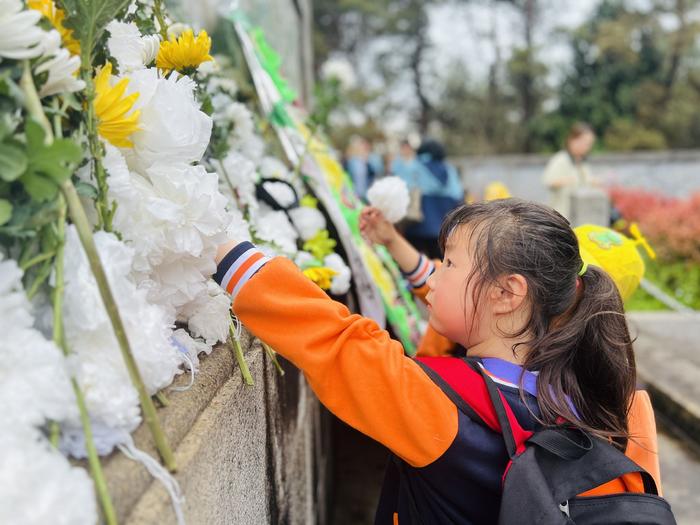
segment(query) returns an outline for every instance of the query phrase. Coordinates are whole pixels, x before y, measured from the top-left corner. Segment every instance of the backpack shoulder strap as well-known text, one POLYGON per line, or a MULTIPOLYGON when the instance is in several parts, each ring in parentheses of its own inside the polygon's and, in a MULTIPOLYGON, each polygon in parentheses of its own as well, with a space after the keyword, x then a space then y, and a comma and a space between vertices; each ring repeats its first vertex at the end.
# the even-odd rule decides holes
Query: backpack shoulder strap
POLYGON ((509 457, 513 458, 525 450, 525 444, 534 433, 522 428, 506 399, 493 380, 488 376, 483 367, 475 361, 464 358, 462 359, 472 371, 479 374, 482 379, 492 407, 497 417, 499 425, 499 429, 502 433, 509 457))
MULTIPOLYGON (((439 372, 423 361, 425 358, 416 358, 415 361, 428 376, 445 394, 455 405, 461 412, 476 422, 488 427, 490 426, 484 420, 447 381, 439 372)), ((447 359, 455 362, 460 360, 453 358, 446 357, 441 359, 447 359)))
POLYGON ((474 360, 466 358, 432 357, 423 357, 414 359, 432 380, 438 385, 463 413, 472 419, 483 424, 492 430, 502 434, 510 457, 523 450, 525 441, 533 434, 522 428, 509 405, 494 383, 474 360))

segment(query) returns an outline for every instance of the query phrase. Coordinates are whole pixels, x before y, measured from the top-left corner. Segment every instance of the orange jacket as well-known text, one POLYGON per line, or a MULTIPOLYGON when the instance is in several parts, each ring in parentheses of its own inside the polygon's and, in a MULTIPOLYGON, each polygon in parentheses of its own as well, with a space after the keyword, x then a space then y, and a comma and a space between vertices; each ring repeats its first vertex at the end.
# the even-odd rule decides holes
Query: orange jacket
MULTIPOLYGON (((300 272, 290 260, 283 258, 268 259, 250 243, 241 243, 221 261, 215 279, 232 295, 234 312, 246 327, 301 370, 321 402, 338 417, 365 434, 381 443, 413 467, 426 466, 442 456, 454 440, 458 429, 458 409, 424 372, 414 360, 406 356, 400 343, 394 340, 372 320, 353 314, 342 304, 334 301, 300 272)), ((639 405, 647 423, 653 427, 653 417, 647 397, 643 396, 646 404, 639 405)), ((640 447, 655 451, 655 431, 647 430, 652 439, 640 443, 640 447)), ((654 469, 644 461, 643 466, 653 474, 658 483, 658 461, 654 469)), ((643 457, 657 459, 654 454, 639 454, 643 457)))

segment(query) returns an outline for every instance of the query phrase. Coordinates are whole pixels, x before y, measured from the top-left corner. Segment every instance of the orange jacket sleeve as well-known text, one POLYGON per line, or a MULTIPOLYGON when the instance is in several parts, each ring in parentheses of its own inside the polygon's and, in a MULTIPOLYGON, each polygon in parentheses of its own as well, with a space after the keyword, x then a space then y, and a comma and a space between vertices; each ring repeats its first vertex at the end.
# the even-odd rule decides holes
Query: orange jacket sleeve
POLYGON ((457 409, 411 358, 405 356, 402 346, 371 320, 349 312, 345 306, 332 300, 300 272, 291 261, 279 257, 268 261, 249 243, 232 251, 247 252, 248 256, 235 257, 217 271, 217 279, 233 296, 233 310, 247 328, 302 370, 320 401, 337 416, 355 428, 383 444, 411 465, 418 467, 429 464, 442 455, 455 438, 457 431, 457 409))

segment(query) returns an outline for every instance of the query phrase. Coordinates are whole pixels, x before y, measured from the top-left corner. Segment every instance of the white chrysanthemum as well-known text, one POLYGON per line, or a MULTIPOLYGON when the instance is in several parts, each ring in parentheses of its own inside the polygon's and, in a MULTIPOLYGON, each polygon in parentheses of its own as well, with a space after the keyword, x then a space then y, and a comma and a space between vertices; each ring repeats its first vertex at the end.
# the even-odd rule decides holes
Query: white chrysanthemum
POLYGON ((215 244, 224 240, 223 232, 228 223, 228 218, 225 211, 226 199, 218 190, 219 183, 217 174, 208 172, 201 166, 193 166, 185 164, 159 164, 149 168, 146 172, 157 195, 148 203, 148 208, 155 219, 162 222, 167 229, 165 236, 167 245, 173 252, 190 254, 196 256, 203 256, 208 238, 209 248, 216 248, 215 244))
POLYGON ((232 239, 240 242, 245 241, 251 241, 250 226, 244 218, 240 210, 233 208, 229 212, 231 219, 226 231, 226 235, 228 239, 232 239))
POLYGON ((189 25, 182 23, 178 22, 176 23, 172 23, 168 26, 167 31, 167 35, 169 39, 175 37, 173 38, 178 38, 181 34, 188 30, 193 29, 189 25))
POLYGON ((239 102, 234 102, 230 104, 226 113, 226 117, 234 123, 233 136, 234 140, 242 140, 254 134, 255 132, 255 126, 252 112, 243 104, 239 102))
POLYGON ((66 458, 50 446, 46 439, 36 430, 30 427, 3 424, 0 428, 0 493, 5 504, 0 505, 0 524, 43 525, 49 523, 57 525, 93 525, 99 521, 92 481, 85 470, 71 465, 66 458))
POLYGON ((42 16, 40 12, 35 10, 25 9, 22 0, 0 0, 0 58, 6 58, 19 60, 32 58, 40 56, 44 51, 44 41, 47 33, 37 25, 42 16))
POLYGON ((383 214, 387 220, 393 223, 397 223, 405 217, 410 201, 410 197, 408 189, 405 182, 400 178, 396 176, 388 176, 380 179, 371 186, 367 193, 367 198, 371 205, 379 209, 383 214))
POLYGON ((321 67, 321 77, 324 79, 336 79, 340 84, 342 88, 346 90, 353 89, 356 84, 356 77, 354 68, 350 62, 347 59, 339 57, 334 57, 327 60, 321 67))
POLYGON ((289 221, 285 213, 281 211, 273 211, 266 213, 262 213, 255 217, 254 226, 256 237, 261 240, 276 245, 284 254, 293 255, 297 252, 296 242, 298 235, 296 231, 289 221))
POLYGON ((199 78, 209 77, 209 76, 217 74, 221 71, 221 67, 219 63, 220 55, 211 60, 203 62, 198 66, 197 71, 199 78))
POLYGON ((279 206, 286 209, 293 205, 297 198, 293 189, 288 185, 282 182, 270 181, 265 181, 262 185, 265 190, 274 200, 279 206))
MULTIPOLYGON (((78 381, 85 395, 91 417, 108 426, 133 431, 140 421, 137 393, 132 385, 98 289, 74 227, 67 229, 64 321, 66 338, 74 354, 71 358, 78 381)), ((166 313, 161 307, 148 303, 146 290, 137 288, 130 276, 134 251, 111 234, 98 231, 95 235, 95 243, 126 330, 136 362, 147 389, 152 394, 171 383, 182 361, 181 357, 170 342, 172 330, 166 313)))
POLYGON ((289 213, 295 227, 299 233, 302 240, 306 241, 312 238, 321 230, 326 229, 327 225, 325 217, 318 209, 304 206, 292 209, 289 213))
POLYGON ((26 328, 32 326, 33 320, 28 301, 24 293, 21 280, 23 273, 14 260, 3 260, 3 256, 0 251, 0 333, 4 334, 16 327, 26 328))
POLYGON ((259 170, 263 178, 276 178, 288 181, 291 179, 291 174, 286 165, 278 159, 270 156, 266 156, 262 160, 259 167, 259 170))
POLYGON ((141 111, 139 120, 140 130, 132 134, 133 147, 123 150, 130 168, 142 172, 158 162, 170 164, 179 162, 187 164, 200 161, 209 143, 212 127, 212 119, 200 110, 200 106, 194 95, 196 85, 192 79, 174 72, 166 78, 161 78, 155 68, 137 70, 129 76, 128 93, 138 92, 139 96, 133 108, 141 111))
MULTIPOLYGON (((207 83, 207 92, 212 94, 221 90, 226 92, 234 96, 238 91, 238 86, 234 80, 230 78, 216 75, 211 75, 207 83)), ((216 57, 216 60, 204 62, 199 66, 198 71, 200 74, 204 70, 206 76, 210 71, 214 74, 219 66, 220 59, 216 57)))
POLYGON ((218 245, 227 239, 226 229, 231 225, 232 217, 225 209, 226 199, 219 191, 218 175, 206 172, 202 167, 183 164, 153 165, 143 176, 129 171, 121 155, 113 148, 108 147, 105 159, 105 167, 109 174, 110 193, 118 204, 114 225, 136 252, 134 267, 140 288, 146 289, 150 300, 167 308, 174 321, 178 309, 205 293, 208 279, 215 271, 214 257, 218 245))
POLYGON ((195 372, 198 370, 199 360, 199 355, 203 353, 208 355, 212 350, 212 346, 205 343, 200 340, 194 339, 186 330, 179 328, 173 332, 171 340, 176 347, 178 347, 179 351, 187 355, 191 362, 195 372))
POLYGON ((299 251, 296 255, 294 259, 295 264, 302 270, 312 266, 319 266, 320 262, 310 253, 305 251, 299 251))
POLYGON ((33 327, 33 318, 30 305, 22 286, 22 273, 13 260, 3 261, 0 253, 0 332, 4 335, 0 340, 0 411, 7 420, 26 425, 40 426, 48 420, 61 421, 77 418, 77 409, 64 358, 60 350, 33 327))
POLYGON ((325 257, 323 263, 327 267, 337 272, 333 277, 330 290, 329 290, 331 294, 340 295, 347 293, 350 287, 351 277, 351 270, 345 263, 341 257, 337 254, 333 253, 325 257))
POLYGON ((257 208, 256 190, 255 186, 258 178, 256 171, 254 162, 237 152, 231 152, 222 161, 223 167, 217 162, 215 166, 219 174, 222 182, 221 187, 227 189, 231 185, 235 189, 237 194, 234 198, 244 205, 254 209, 257 208))
POLYGON ((196 337, 201 337, 209 345, 214 345, 219 341, 223 342, 227 340, 229 331, 231 302, 230 298, 214 281, 209 281, 207 293, 201 295, 194 301, 183 308, 183 313, 191 334, 196 337))
POLYGON ((56 51, 51 58, 37 66, 36 71, 37 74, 48 72, 48 76, 46 81, 42 86, 39 92, 41 98, 61 93, 69 93, 79 91, 85 88, 85 82, 76 77, 76 73, 79 69, 81 64, 79 56, 71 55, 68 50, 61 48, 56 51))
POLYGON ((121 75, 136 70, 141 69, 154 61, 159 49, 160 40, 157 35, 142 36, 137 26, 133 23, 124 23, 115 20, 109 23, 106 28, 110 35, 107 44, 110 54, 116 59, 121 75))

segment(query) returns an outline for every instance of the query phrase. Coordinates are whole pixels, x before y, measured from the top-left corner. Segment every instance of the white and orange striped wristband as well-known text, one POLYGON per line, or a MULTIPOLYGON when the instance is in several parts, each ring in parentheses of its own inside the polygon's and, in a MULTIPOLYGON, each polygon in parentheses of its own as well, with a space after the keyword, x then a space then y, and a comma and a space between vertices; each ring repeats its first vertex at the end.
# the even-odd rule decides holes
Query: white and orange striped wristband
POLYGON ((416 268, 410 272, 402 272, 405 277, 413 288, 419 288, 425 285, 428 278, 435 270, 435 265, 432 260, 431 260, 423 254, 421 254, 416 268))
POLYGON ((213 279, 232 296, 233 301, 241 289, 245 284, 270 258, 266 256, 251 243, 246 241, 239 244, 226 255, 217 266, 217 271, 213 279))

